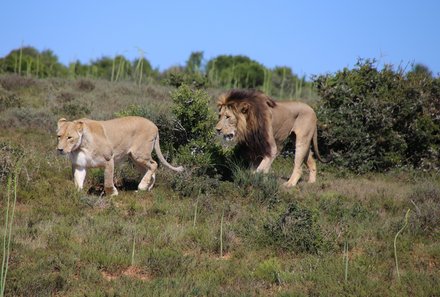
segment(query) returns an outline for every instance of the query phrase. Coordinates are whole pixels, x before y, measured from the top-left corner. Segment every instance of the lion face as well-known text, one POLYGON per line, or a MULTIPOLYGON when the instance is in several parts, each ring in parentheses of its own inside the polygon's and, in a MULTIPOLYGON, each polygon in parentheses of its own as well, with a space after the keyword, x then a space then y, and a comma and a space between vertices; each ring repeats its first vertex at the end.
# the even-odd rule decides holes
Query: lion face
POLYGON ((80 146, 82 138, 82 122, 69 122, 64 119, 60 119, 58 122, 57 136, 58 140, 57 149, 59 153, 63 154, 70 153, 75 150, 80 146))
POLYGON ((226 141, 230 141, 234 139, 235 136, 236 138, 237 132, 237 127, 238 119, 236 115, 231 109, 231 108, 226 106, 222 106, 219 111, 219 120, 216 126, 216 130, 218 134, 223 136, 223 137, 226 141))

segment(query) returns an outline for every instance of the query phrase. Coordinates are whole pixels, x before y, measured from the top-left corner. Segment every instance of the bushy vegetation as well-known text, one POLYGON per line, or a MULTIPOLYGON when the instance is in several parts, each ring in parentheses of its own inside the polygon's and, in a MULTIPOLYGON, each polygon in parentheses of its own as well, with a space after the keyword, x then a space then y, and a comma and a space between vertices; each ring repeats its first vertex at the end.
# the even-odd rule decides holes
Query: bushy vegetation
POLYGON ((321 125, 321 133, 322 141, 333 153, 334 160, 336 164, 354 171, 363 173, 373 170, 381 171, 396 167, 412 166, 417 168, 440 169, 440 104, 440 79, 432 77, 429 73, 414 70, 406 73, 400 69, 395 70, 391 65, 385 65, 381 70, 372 60, 360 60, 354 69, 344 69, 334 74, 322 75, 315 78, 315 83, 318 93, 321 98, 317 112, 321 125))
MULTIPOLYGON (((17 173, 17 195, 9 252, 1 257, 9 260, 4 289, 6 296, 319 296, 437 296, 439 291, 439 204, 440 182, 434 156, 438 147, 438 80, 427 69, 418 67, 406 73, 389 68, 379 69, 374 63, 363 62, 353 69, 315 79, 322 101, 317 101, 320 123, 319 138, 322 142, 322 150, 332 150, 334 164, 320 166, 317 184, 300 183, 295 189, 286 190, 280 186, 292 170, 293 157, 286 153, 276 159, 271 174, 253 174, 233 157, 234 150, 220 148, 216 141, 213 128, 215 122, 214 99, 222 89, 214 86, 204 73, 201 53, 195 53, 180 70, 185 79, 171 85, 146 79, 143 62, 128 72, 128 61, 121 58, 107 65, 106 79, 96 79, 92 74, 67 79, 51 77, 41 79, 26 73, 0 76, 0 122, 0 221, 5 219, 8 201, 7 177, 13 174, 19 159, 23 167, 17 173), (118 168, 115 177, 120 196, 102 197, 103 170, 89 170, 84 192, 77 192, 73 184, 69 160, 56 155, 55 127, 58 117, 73 118, 83 116, 102 119, 135 114, 149 118, 159 126, 162 151, 167 160, 186 167, 182 175, 159 167, 155 186, 152 192, 135 192, 138 172, 125 163, 118 168), (377 130, 383 124, 383 135, 392 139, 381 142, 377 130), (409 149, 410 135, 417 135, 417 145, 409 149), (362 139, 368 149, 358 152, 362 143, 361 134, 370 133, 362 139), (404 217, 409 208, 411 214, 404 230, 404 217), (194 83, 194 77, 203 77, 204 84, 194 83), (395 250, 398 255, 399 271, 395 263, 395 250), (393 251, 396 233, 399 238, 393 251), (123 68, 130 76, 122 76, 123 68), (352 151, 344 150, 349 143, 352 151)), ((268 70, 260 88, 268 88, 280 98, 306 88, 289 69, 277 68, 268 80, 268 70)), ((0 235, 7 229, 0 223, 0 235)))
POLYGON ((317 97, 310 82, 306 81, 305 77, 299 78, 289 67, 283 66, 270 69, 246 56, 221 55, 205 62, 202 51, 192 52, 184 65, 176 65, 162 71, 153 68, 149 60, 145 57, 145 53, 139 48, 139 57, 131 61, 122 55, 117 55, 113 57, 105 56, 86 63, 75 61, 66 66, 60 63, 57 56, 50 50, 39 51, 31 46, 26 46, 11 51, 8 55, 0 59, 0 73, 11 73, 41 78, 52 77, 85 78, 104 79, 112 82, 121 81, 133 81, 138 85, 154 83, 158 83, 178 88, 184 84, 195 88, 209 87, 227 89, 234 87, 263 89, 268 94, 283 99, 301 98, 308 101, 316 101, 317 97))

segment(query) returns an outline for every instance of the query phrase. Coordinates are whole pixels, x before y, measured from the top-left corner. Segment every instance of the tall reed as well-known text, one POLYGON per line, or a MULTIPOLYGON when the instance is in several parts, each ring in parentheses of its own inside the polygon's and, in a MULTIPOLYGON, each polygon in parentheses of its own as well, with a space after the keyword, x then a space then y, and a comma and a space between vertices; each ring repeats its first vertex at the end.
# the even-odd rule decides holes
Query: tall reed
POLYGON ((19 54, 18 72, 19 75, 21 75, 22 60, 23 50, 23 46, 21 46, 19 54))
POLYGON ((347 282, 348 278, 348 263, 349 259, 348 246, 348 241, 345 241, 344 246, 344 254, 343 258, 344 266, 344 282, 347 282))
POLYGON ((14 173, 9 175, 6 188, 6 198, 5 219, 3 239, 2 256, 2 261, 0 275, 0 297, 3 297, 5 289, 6 283, 6 279, 8 270, 10 250, 10 246, 12 235, 12 228, 15 211, 16 202, 17 198, 17 177, 20 171, 21 166, 17 165, 14 173), (13 197, 11 202, 11 194, 13 191, 13 197))
POLYGON ((283 74, 281 83, 280 90, 279 98, 282 99, 283 99, 284 95, 284 91, 286 80, 286 69, 284 66, 283 70, 283 74))
POLYGON ((404 224, 402 228, 396 233, 394 240, 394 252, 396 268, 397 276, 399 282, 400 280, 400 275, 398 263, 397 250, 397 239, 398 235, 402 232, 407 225, 410 211, 410 209, 408 209, 405 215, 404 224))
POLYGON ((220 228, 220 258, 224 257, 223 256, 223 228, 224 212, 224 208, 223 208, 221 217, 220 228))
POLYGON ((135 240, 136 242, 135 238, 136 239, 135 235, 133 235, 132 251, 131 258, 131 266, 134 266, 135 258, 135 240))

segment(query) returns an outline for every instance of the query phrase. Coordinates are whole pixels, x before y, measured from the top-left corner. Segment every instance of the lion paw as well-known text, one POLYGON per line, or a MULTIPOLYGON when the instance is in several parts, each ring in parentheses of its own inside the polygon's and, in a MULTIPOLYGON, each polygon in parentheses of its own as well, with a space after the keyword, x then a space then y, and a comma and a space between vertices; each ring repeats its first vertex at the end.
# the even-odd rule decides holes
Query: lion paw
POLYGON ((293 187, 296 186, 288 182, 284 182, 282 185, 283 187, 288 189, 293 187))
POLYGON ((118 194, 118 189, 117 191, 116 187, 113 186, 112 188, 105 188, 105 190, 104 190, 106 195, 115 196, 119 195, 118 194))

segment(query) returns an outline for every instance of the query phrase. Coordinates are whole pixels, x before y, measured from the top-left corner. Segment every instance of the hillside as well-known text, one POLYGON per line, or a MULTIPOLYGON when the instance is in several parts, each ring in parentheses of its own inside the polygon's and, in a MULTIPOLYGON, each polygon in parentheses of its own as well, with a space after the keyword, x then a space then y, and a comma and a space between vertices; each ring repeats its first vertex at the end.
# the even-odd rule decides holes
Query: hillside
MULTIPOLYGON (((162 150, 169 161, 175 164, 187 161, 170 143, 174 138, 169 126, 173 121, 173 87, 156 83, 116 82, 86 78, 71 79, 61 78, 40 79, 3 74, 0 78, 0 178, 2 189, 0 196, 0 220, 13 219, 8 267, 5 283, 5 296, 434 296, 440 296, 440 220, 440 179, 438 171, 405 167, 376 172, 358 173, 330 164, 318 163, 318 182, 309 185, 303 181, 295 188, 288 191, 279 186, 291 174, 293 158, 288 152, 277 159, 269 176, 255 175, 244 168, 232 168, 230 177, 222 178, 215 174, 201 174, 195 167, 182 174, 176 174, 159 165, 156 184, 151 192, 135 192, 139 174, 127 163, 119 167, 116 174, 116 182, 120 195, 115 197, 100 196, 104 176, 101 170, 90 170, 86 180, 86 192, 77 192, 74 188, 69 160, 56 154, 56 121, 61 117, 73 119, 85 116, 97 119, 107 119, 136 110, 156 121, 164 135, 161 139, 162 150), (14 194, 13 172, 18 167, 15 208, 13 208, 14 194)), ((221 89, 207 88, 211 110, 221 89)), ((0 223, 0 234, 7 234, 6 224, 0 223)))

